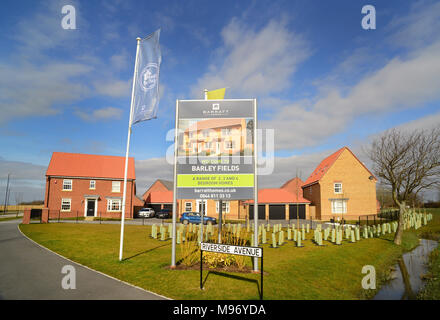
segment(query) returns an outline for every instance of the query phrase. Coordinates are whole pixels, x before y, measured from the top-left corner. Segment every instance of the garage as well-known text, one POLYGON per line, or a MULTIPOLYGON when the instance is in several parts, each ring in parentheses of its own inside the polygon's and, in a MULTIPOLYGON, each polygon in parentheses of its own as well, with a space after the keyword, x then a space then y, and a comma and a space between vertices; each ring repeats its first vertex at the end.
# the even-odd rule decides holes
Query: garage
POLYGON ((286 211, 285 204, 279 205, 270 204, 269 207, 269 220, 284 220, 286 216, 285 211, 286 211))
POLYGON ((161 209, 161 204, 148 204, 147 207, 152 208, 155 212, 156 213, 160 211, 161 209))
POLYGON ((289 205, 289 213, 290 219, 296 219, 297 217, 297 215, 299 215, 299 219, 306 219, 306 213, 305 204, 293 204, 289 205))
POLYGON ((172 204, 164 204, 163 208, 164 206, 164 209, 167 209, 172 210, 172 206, 173 208, 172 204))
MULTIPOLYGON (((265 205, 259 205, 258 208, 258 219, 261 220, 265 220, 265 205)), ((250 205, 249 206, 249 219, 252 220, 254 219, 254 205, 252 204, 250 205)))

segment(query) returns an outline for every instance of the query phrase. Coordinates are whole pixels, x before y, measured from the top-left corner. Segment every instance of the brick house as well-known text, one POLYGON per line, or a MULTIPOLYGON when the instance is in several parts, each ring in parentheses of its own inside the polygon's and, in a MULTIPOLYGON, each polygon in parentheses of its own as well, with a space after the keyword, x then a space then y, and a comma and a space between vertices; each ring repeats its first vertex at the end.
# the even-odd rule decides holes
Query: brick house
POLYGON ((367 167, 355 156, 349 148, 343 147, 322 161, 302 185, 303 193, 303 197, 311 201, 311 205, 315 207, 314 219, 327 220, 331 218, 357 219, 361 215, 365 215, 376 214, 377 210, 376 189, 376 184, 377 180, 367 167))
MULTIPOLYGON (((283 188, 265 189, 259 190, 259 219, 279 219, 286 220, 295 218, 297 214, 301 219, 309 218, 309 207, 310 201, 302 197, 302 189, 296 193, 282 187, 283 188)), ((141 197, 145 202, 145 206, 153 208, 156 212, 163 208, 172 208, 173 196, 173 182, 165 180, 157 179, 141 197)), ((219 210, 219 201, 210 199, 206 200, 192 199, 177 199, 177 205, 178 219, 183 212, 191 211, 200 212, 203 204, 205 205, 205 215, 218 218, 219 210)), ((223 211, 226 219, 253 219, 253 200, 245 201, 235 200, 223 201, 223 211)), ((289 184, 290 188, 293 185, 289 184)))
POLYGON ((179 155, 190 155, 190 156, 203 154, 204 155, 239 155, 245 152, 251 154, 253 149, 252 130, 247 128, 248 125, 247 120, 231 118, 232 119, 209 119, 196 122, 186 128, 183 134, 183 138, 179 147, 179 155))
MULTIPOLYGON (((123 185, 125 157, 71 153, 54 152, 46 172, 46 189, 44 203, 44 209, 48 210, 50 218, 56 216, 66 217, 93 217, 120 218, 122 211, 123 185)), ((143 201, 136 197, 136 183, 134 159, 129 157, 127 177, 127 190, 125 218, 133 218, 134 210, 143 206, 143 201)))

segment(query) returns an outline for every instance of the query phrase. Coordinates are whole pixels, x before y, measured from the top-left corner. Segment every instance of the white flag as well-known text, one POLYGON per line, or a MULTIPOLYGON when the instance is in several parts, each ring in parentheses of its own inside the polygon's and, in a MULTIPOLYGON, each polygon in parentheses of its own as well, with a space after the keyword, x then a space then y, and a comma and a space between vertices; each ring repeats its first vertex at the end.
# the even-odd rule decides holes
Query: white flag
POLYGON ((139 53, 137 61, 137 73, 134 91, 134 104, 132 124, 151 119, 156 118, 156 115, 159 102, 159 78, 161 59, 161 52, 159 43, 160 29, 140 41, 139 53))

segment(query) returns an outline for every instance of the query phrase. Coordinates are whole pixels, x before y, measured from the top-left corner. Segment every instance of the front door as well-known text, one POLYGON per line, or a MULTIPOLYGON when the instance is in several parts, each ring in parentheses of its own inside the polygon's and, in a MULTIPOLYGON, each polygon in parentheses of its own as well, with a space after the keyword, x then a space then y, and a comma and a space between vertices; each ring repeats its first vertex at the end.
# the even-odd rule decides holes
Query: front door
POLYGON ((196 200, 197 210, 197 212, 202 213, 202 209, 203 210, 205 217, 207 214, 207 200, 196 200))
POLYGON ((93 198, 92 200, 88 199, 87 202, 87 210, 86 215, 89 216, 94 216, 95 214, 95 201, 93 198))

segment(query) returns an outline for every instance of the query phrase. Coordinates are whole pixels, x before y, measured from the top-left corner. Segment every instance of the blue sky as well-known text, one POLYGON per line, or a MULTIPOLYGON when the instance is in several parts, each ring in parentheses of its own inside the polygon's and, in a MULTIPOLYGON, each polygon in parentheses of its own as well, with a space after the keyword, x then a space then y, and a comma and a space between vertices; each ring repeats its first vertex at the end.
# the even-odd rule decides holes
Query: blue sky
POLYGON ((21 193, 25 200, 42 199, 45 171, 53 151, 117 155, 125 155, 131 87, 137 36, 144 37, 161 26, 162 65, 160 82, 161 98, 157 119, 136 124, 132 135, 130 155, 135 157, 139 195, 157 178, 171 178, 171 168, 163 161, 170 142, 165 140, 166 133, 174 127, 175 100, 202 98, 203 88, 214 89, 227 86, 226 98, 258 98, 260 127, 275 130, 276 167, 273 175, 261 177, 263 187, 277 187, 296 173, 290 168, 300 168, 304 179, 323 157, 346 145, 357 153, 373 136, 393 127, 422 128, 439 125, 440 75, 440 3, 433 1, 244 1, 2 1, 0 13, 0 137, 0 197, 4 189, 7 173, 11 171, 13 192, 21 193), (76 30, 61 29, 61 9, 67 3, 76 8, 76 30), (376 13, 376 30, 365 30, 361 27, 362 7, 367 4, 375 5, 376 13))

